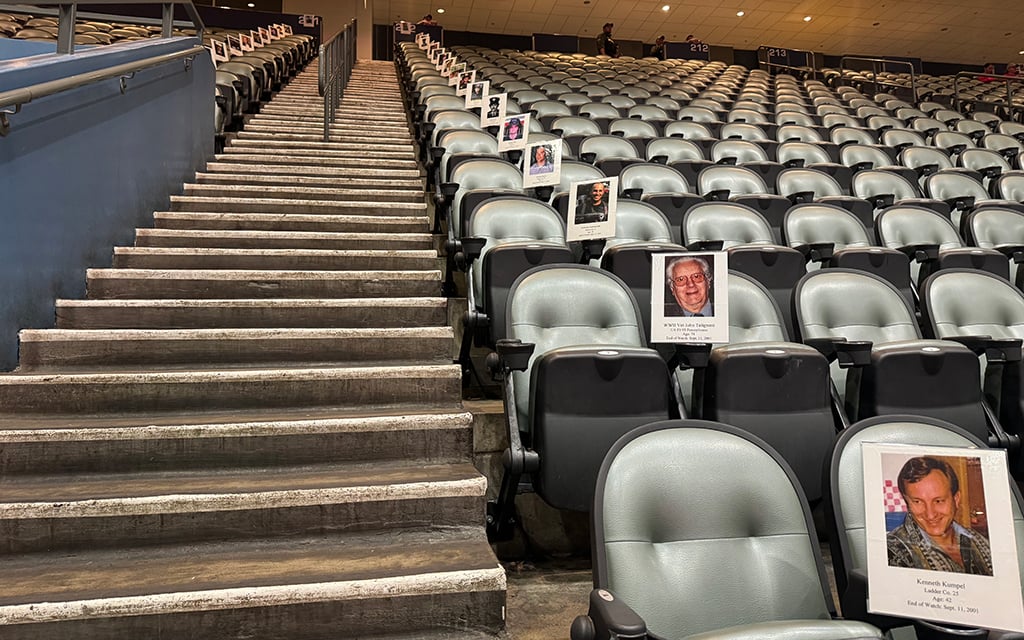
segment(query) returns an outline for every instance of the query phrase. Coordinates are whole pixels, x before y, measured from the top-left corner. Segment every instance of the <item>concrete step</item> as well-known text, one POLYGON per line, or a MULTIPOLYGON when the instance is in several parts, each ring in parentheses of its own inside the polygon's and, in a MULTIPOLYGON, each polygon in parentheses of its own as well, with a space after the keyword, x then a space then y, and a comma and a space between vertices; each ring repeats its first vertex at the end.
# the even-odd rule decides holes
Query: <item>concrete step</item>
POLYGON ((180 413, 115 416, 46 415, 38 416, 5 416, 0 434, 0 468, 7 477, 28 475, 142 472, 217 468, 224 469, 278 465, 290 466, 416 460, 423 464, 462 463, 471 462, 472 442, 471 416, 465 412, 422 411, 404 415, 380 415, 362 412, 302 408, 290 411, 243 410, 221 413, 184 414, 180 413))
MULTIPOLYGON (((368 216, 333 214, 286 214, 191 212, 154 212, 154 220, 156 229, 230 230, 271 231, 302 231, 329 234, 333 232, 352 234, 368 233, 372 235, 365 240, 381 241, 381 246, 365 245, 359 248, 389 250, 399 248, 432 248, 429 238, 424 232, 427 227, 427 218, 422 216, 368 216), (422 243, 417 247, 405 246, 412 240, 422 243), (417 238, 408 238, 411 233, 417 238), (397 244, 391 243, 395 239, 397 244)), ((137 229, 137 236, 153 231, 152 229, 137 229)))
POLYGON ((422 187, 418 192, 405 189, 360 188, 300 186, 218 184, 185 184, 183 192, 185 196, 220 198, 297 199, 307 200, 377 203, 422 203, 424 198, 422 187))
POLYGON ((258 329, 212 329, 24 330, 20 332, 19 373, 55 372, 107 368, 170 367, 188 365, 203 369, 224 366, 290 364, 305 366, 329 364, 333 366, 399 364, 444 364, 452 362, 452 327, 408 327, 404 328, 258 329))
POLYGON ((231 139, 225 149, 225 153, 239 152, 244 153, 256 153, 288 155, 307 155, 311 153, 333 157, 348 156, 359 160, 363 163, 380 164, 388 160, 408 160, 416 156, 407 139, 381 140, 372 136, 350 138, 347 142, 322 142, 314 140, 304 141, 264 139, 231 139))
MULTIPOLYGON (((213 214, 201 214, 197 217, 172 219, 163 216, 159 224, 178 225, 185 228, 136 229, 136 245, 152 247, 268 249, 361 250, 425 250, 433 248, 433 237, 426 233, 310 232, 283 230, 216 229, 208 230, 186 228, 190 225, 215 227, 213 214)), ((224 226, 259 226, 260 220, 245 220, 240 217, 234 220, 223 221, 224 226)), ((297 226, 302 223, 289 220, 280 222, 278 226, 297 226)), ((313 228, 321 228, 320 224, 312 222, 308 225, 313 228)), ((275 223, 271 220, 266 220, 267 227, 275 223)), ((425 225, 421 223, 417 227, 422 229, 425 225)))
POLYGON ((160 636, 212 640, 241 637, 240 632, 266 640, 320 640, 392 634, 422 639, 444 632, 461 639, 502 630, 506 577, 478 528, 459 528, 447 531, 405 531, 394 536, 338 535, 85 552, 78 554, 32 554, 9 558, 3 565, 5 579, 0 587, 0 622, 5 640, 37 640, 57 638, 89 638, 93 640, 119 640, 160 636))
MULTIPOLYGON (((342 184, 352 181, 369 187, 378 182, 393 182, 397 184, 416 183, 418 187, 422 188, 421 172, 418 168, 402 169, 382 168, 378 170, 354 167, 322 166, 311 164, 269 164, 264 157, 264 164, 225 161, 207 162, 206 173, 196 175, 213 176, 222 173, 233 175, 246 175, 250 181, 263 178, 287 180, 293 177, 304 177, 335 180, 342 184)), ((232 156, 222 156, 228 159, 232 156)))
POLYGON ((454 527, 479 525, 484 509, 485 480, 470 463, 434 465, 376 461, 371 464, 329 464, 220 469, 196 469, 154 472, 133 472, 18 476, 6 479, 0 505, 0 555, 204 542, 230 539, 239 544, 246 539, 381 530, 391 534, 410 527, 454 527))
MULTIPOLYGON (((269 116, 254 116, 245 124, 245 131, 258 132, 287 132, 321 134, 323 130, 322 123, 297 122, 293 120, 284 118, 273 118, 269 116)), ((371 131, 384 133, 389 132, 394 135, 402 135, 409 136, 409 128, 407 124, 395 123, 380 123, 368 122, 361 124, 335 122, 331 127, 331 137, 340 137, 347 134, 371 131)))
POLYGON ((448 322, 447 300, 443 298, 416 297, 412 298, 300 299, 214 299, 204 300, 182 299, 148 300, 56 300, 56 327, 63 329, 108 329, 131 328, 167 329, 182 328, 279 328, 378 327, 437 326, 448 322))
POLYGON ((298 270, 427 270, 444 268, 443 258, 438 258, 436 251, 390 251, 374 250, 352 251, 276 249, 241 249, 157 247, 114 247, 113 268, 142 269, 223 269, 298 270))
POLYGON ((412 154, 414 150, 407 132, 401 133, 381 133, 370 130, 363 130, 360 135, 348 135, 341 141, 323 142, 322 133, 302 133, 280 132, 248 131, 238 131, 230 140, 229 145, 244 144, 251 146, 261 145, 270 148, 309 148, 343 150, 354 152, 384 152, 389 153, 403 151, 412 154))
POLYGON ((101 414, 248 409, 273 409, 307 407, 339 407, 400 410, 411 407, 456 410, 460 404, 461 386, 459 367, 450 365, 372 367, 322 367, 196 371, 42 374, 11 374, 0 376, 0 404, 6 413, 60 413, 101 414))
POLYGON ((89 269, 86 274, 88 297, 95 299, 216 298, 336 298, 398 296, 396 297, 437 296, 440 286, 441 272, 436 270, 405 271, 284 271, 250 270, 201 270, 89 269))
POLYGON ((341 201, 319 198, 261 198, 239 197, 216 197, 183 195, 170 197, 171 210, 187 212, 300 214, 324 214, 335 213, 368 216, 413 216, 426 214, 426 204, 422 202, 341 201))
POLYGON ((293 150, 286 154, 267 154, 258 149, 246 148, 228 150, 223 154, 216 155, 214 160, 224 162, 261 165, 268 163, 279 165, 314 166, 320 168, 346 168, 347 175, 361 175, 354 172, 364 172, 368 175, 388 176, 390 171, 401 171, 404 176, 410 170, 420 171, 419 163, 415 160, 388 160, 385 167, 378 171, 372 168, 368 168, 366 159, 342 155, 338 156, 318 155, 314 153, 297 152, 293 150))
POLYGON ((367 190, 376 189, 394 191, 413 192, 422 200, 424 186, 418 175, 406 178, 394 178, 378 179, 332 175, 328 173, 317 175, 286 175, 265 173, 254 175, 243 173, 216 172, 212 173, 201 172, 196 174, 195 181, 200 184, 288 186, 295 188, 343 188, 367 190))

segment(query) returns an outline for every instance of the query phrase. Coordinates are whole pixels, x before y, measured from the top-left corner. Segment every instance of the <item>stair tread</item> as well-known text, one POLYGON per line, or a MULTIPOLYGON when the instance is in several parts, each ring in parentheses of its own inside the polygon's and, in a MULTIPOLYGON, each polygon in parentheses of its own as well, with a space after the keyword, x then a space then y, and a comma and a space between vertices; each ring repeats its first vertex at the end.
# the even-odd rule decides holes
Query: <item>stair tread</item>
POLYGON ((35 554, 0 559, 0 622, 30 622, 99 616, 136 615, 234 607, 249 607, 333 599, 355 599, 416 594, 505 589, 505 577, 480 529, 457 528, 443 531, 407 531, 373 535, 348 535, 222 542, 94 552, 35 554))
POLYGON ((398 328, 297 328, 263 329, 253 328, 167 329, 101 329, 25 329, 18 334, 21 342, 111 341, 118 340, 134 341, 203 340, 264 340, 368 338, 386 339, 391 338, 452 338, 453 332, 452 327, 402 327, 398 328))
POLYGON ((455 365, 433 364, 400 364, 339 366, 330 364, 311 365, 299 363, 292 366, 264 366, 216 367, 209 365, 199 369, 193 366, 179 370, 164 367, 154 370, 136 367, 115 371, 82 371, 47 373, 25 373, 18 371, 0 374, 0 386, 55 383, 73 384, 120 385, 132 383, 167 383, 207 381, 211 383, 241 381, 255 379, 279 380, 324 379, 357 379, 362 377, 391 378, 410 376, 418 378, 447 377, 458 374, 459 367, 455 365))
POLYGON ((298 280, 316 279, 323 280, 357 280, 362 281, 373 279, 390 281, 409 280, 428 280, 437 279, 440 275, 440 270, 343 270, 335 271, 313 270, 263 270, 219 269, 126 269, 105 268, 87 270, 87 277, 91 279, 115 279, 119 278, 172 280, 181 279, 253 279, 298 280))
POLYGON ((370 411, 347 408, 328 410, 321 408, 304 408, 289 411, 259 409, 186 413, 179 412, 158 414, 100 415, 23 414, 15 415, 0 414, 0 443, 88 440, 124 440, 147 439, 253 437, 282 435, 282 429, 288 434, 393 431, 416 429, 463 429, 471 427, 472 414, 427 408, 397 415, 387 410, 370 411))
POLYGON ((487 482, 470 463, 448 464, 418 464, 408 461, 394 462, 374 461, 367 464, 324 464, 295 467, 271 467, 104 473, 82 473, 39 476, 18 476, 5 479, 3 493, 0 497, 0 519, 97 517, 186 512, 198 510, 234 510, 322 504, 328 502, 358 502, 448 496, 483 496, 487 482))
POLYGON ((353 307, 417 307, 424 306, 447 307, 447 299, 426 297, 397 297, 393 298, 324 298, 288 298, 186 299, 58 299, 56 303, 58 307, 106 307, 111 306, 128 308, 151 307, 197 307, 222 306, 239 308, 284 306, 295 307, 326 307, 330 308, 353 307))
MULTIPOLYGON (((136 230, 136 236, 151 236, 178 237, 227 235, 233 237, 273 238, 282 237, 329 239, 341 239, 375 241, 395 240, 416 241, 431 240, 433 236, 425 232, 333 231, 305 231, 250 229, 191 229, 145 228, 136 230)), ((198 220, 252 222, 281 222, 314 224, 319 223, 345 223, 350 216, 318 216, 298 214, 245 214, 186 212, 157 213, 156 220, 198 220)), ((426 218, 386 217, 373 217, 372 222, 367 219, 366 224, 403 224, 422 220, 426 225, 426 218)))

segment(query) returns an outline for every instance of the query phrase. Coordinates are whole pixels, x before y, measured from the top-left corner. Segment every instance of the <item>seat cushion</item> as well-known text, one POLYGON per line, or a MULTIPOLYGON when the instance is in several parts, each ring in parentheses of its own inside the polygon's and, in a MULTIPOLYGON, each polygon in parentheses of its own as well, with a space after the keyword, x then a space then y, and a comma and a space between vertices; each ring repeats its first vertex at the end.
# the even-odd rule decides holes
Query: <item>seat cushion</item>
POLYGON ((793 620, 789 621, 778 621, 736 626, 710 632, 687 636, 685 640, 851 640, 883 638, 883 634, 873 626, 862 622, 838 620, 793 620))

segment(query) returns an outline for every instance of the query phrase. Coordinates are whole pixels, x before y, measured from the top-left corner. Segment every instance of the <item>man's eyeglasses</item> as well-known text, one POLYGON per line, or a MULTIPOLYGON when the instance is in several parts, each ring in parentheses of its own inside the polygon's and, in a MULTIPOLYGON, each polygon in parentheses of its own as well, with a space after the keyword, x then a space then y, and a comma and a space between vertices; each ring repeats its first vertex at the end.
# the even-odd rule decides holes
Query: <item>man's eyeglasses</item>
POLYGON ((707 281, 707 277, 704 273, 700 272, 689 276, 678 276, 671 279, 674 285, 679 286, 685 286, 691 283, 695 285, 702 285, 707 281))

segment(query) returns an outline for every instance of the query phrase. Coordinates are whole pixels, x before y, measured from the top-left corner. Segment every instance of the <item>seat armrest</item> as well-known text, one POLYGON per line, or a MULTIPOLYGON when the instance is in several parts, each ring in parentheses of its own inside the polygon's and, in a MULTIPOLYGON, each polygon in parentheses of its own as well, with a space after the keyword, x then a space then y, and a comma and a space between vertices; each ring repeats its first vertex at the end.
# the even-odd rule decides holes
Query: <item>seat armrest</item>
POLYGON ((895 194, 877 194, 866 198, 865 199, 872 203, 875 209, 881 209, 889 207, 893 205, 895 201, 895 194))
POLYGON ((939 246, 934 244, 915 244, 901 247, 897 249, 906 255, 911 259, 919 263, 932 262, 938 259, 939 246))
POLYGON ((738 161, 737 157, 722 157, 715 163, 716 165, 733 166, 737 165, 738 161))
POLYGON ((668 365, 670 370, 680 367, 690 369, 699 369, 706 368, 708 364, 712 347, 711 343, 683 343, 674 345, 674 353, 670 359, 668 365))
POLYGON ((484 246, 486 245, 487 239, 478 237, 463 237, 460 242, 466 266, 470 264, 479 257, 484 246))
POLYGON ((585 153, 581 153, 579 157, 584 162, 590 164, 594 164, 597 158, 597 154, 592 152, 587 152, 585 153))
POLYGON ((844 338, 809 338, 804 340, 805 344, 815 349, 824 355, 829 362, 838 361, 841 368, 862 367, 869 365, 873 343, 866 341, 848 341, 844 338))
POLYGON ((573 621, 570 631, 570 640, 608 640, 614 638, 625 640, 638 640, 648 638, 646 625, 642 618, 626 604, 614 596, 610 591, 603 589, 595 589, 590 593, 588 615, 579 616, 573 621))
POLYGON ((937 164, 928 164, 924 165, 921 165, 915 168, 915 170, 918 174, 920 178, 921 177, 932 175, 938 172, 939 168, 937 164))
POLYGON ((820 243, 814 243, 798 245, 792 247, 801 252, 807 262, 823 262, 832 258, 834 253, 834 243, 828 242, 822 242, 820 243))
POLYGON ((668 163, 668 155, 657 155, 650 158, 649 161, 653 163, 665 165, 669 164, 668 163))
POLYGON ((1021 348, 1022 340, 1014 338, 995 338, 985 335, 976 335, 972 336, 950 336, 945 339, 962 344, 978 356, 984 355, 989 364, 1002 364, 1021 361, 1022 357, 1021 348))
POLYGON ((975 202, 975 198, 971 196, 959 196, 961 197, 956 197, 945 200, 945 203, 950 206, 951 209, 965 211, 973 209, 975 202))
POLYGON ((1024 245, 1001 245, 993 247, 993 248, 1009 258, 1013 262, 1018 264, 1024 262, 1024 245))
POLYGON ((794 205, 797 204, 809 203, 813 201, 815 196, 815 191, 801 191, 789 195, 788 198, 794 205))
POLYGON ((691 251, 721 251, 724 246, 724 241, 718 240, 705 240, 689 243, 686 248, 691 251))
POLYGON ((635 187, 637 188, 629 188, 622 191, 623 196, 629 199, 636 200, 641 200, 643 193, 643 188, 635 187))
POLYGON ((502 368, 508 371, 525 371, 529 365, 530 359, 535 349, 534 343, 524 343, 520 340, 516 339, 499 339, 496 344, 496 351, 502 363, 502 368))
POLYGON ((730 193, 730 190, 726 189, 719 189, 710 191, 704 194, 705 200, 712 201, 728 201, 730 193))
POLYGON ((533 189, 537 199, 543 202, 547 202, 549 201, 554 190, 554 186, 548 185, 543 186, 538 186, 533 189))
POLYGON ((863 171, 870 170, 874 167, 873 163, 869 161, 861 162, 855 164, 851 167, 854 172, 858 172, 863 171))
POLYGON ((785 168, 803 168, 805 165, 805 158, 793 158, 784 163, 785 168))
POLYGON ((580 261, 581 264, 588 264, 590 260, 599 257, 603 254, 606 243, 606 239, 591 239, 587 240, 582 240, 580 243, 582 250, 580 261))
POLYGON ((439 185, 440 193, 448 200, 454 197, 457 192, 459 188, 459 183, 443 183, 439 185))

